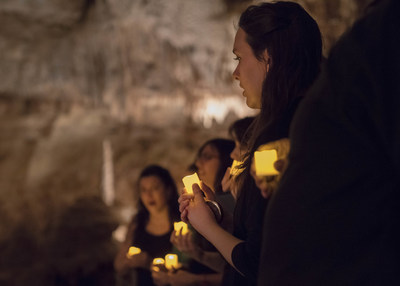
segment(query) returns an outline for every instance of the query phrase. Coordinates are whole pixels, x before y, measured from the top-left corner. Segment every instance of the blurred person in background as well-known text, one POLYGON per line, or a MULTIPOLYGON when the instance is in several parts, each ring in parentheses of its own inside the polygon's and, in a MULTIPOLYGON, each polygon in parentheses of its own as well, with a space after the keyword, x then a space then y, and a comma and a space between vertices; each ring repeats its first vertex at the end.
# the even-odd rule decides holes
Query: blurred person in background
POLYGON ((150 286, 155 285, 151 276, 151 268, 153 259, 159 257, 163 257, 168 253, 172 253, 173 247, 170 241, 171 232, 173 231, 173 223, 180 220, 177 200, 178 196, 176 184, 168 170, 158 165, 150 165, 143 169, 139 177, 137 185, 134 189, 136 196, 139 196, 137 204, 137 213, 132 219, 129 225, 125 240, 122 244, 114 262, 114 266, 116 271, 119 285, 128 285, 122 281, 128 281, 134 285, 143 286, 150 286), (141 248, 141 253, 128 257, 127 254, 131 246, 141 248))

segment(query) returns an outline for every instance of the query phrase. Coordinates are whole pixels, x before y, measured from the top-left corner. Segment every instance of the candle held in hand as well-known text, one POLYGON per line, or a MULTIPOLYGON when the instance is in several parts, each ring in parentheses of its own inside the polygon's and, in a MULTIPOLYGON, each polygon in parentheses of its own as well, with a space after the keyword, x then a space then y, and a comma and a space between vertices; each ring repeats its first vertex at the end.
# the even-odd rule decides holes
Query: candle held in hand
POLYGON ((280 173, 275 169, 274 164, 277 160, 277 152, 274 148, 273 150, 269 150, 257 151, 254 153, 254 157, 256 173, 257 176, 270 176, 277 175, 280 173))
POLYGON ((193 192, 192 185, 196 183, 197 184, 200 186, 200 181, 198 176, 197 173, 194 173, 194 174, 186 176, 182 179, 183 182, 186 189, 188 193, 193 194, 193 192))
POLYGON ((125 255, 129 258, 137 254, 141 253, 141 249, 133 246, 132 245, 129 249, 127 254, 125 255))
POLYGON ((165 261, 163 258, 154 258, 153 261, 153 265, 164 265, 165 261))
POLYGON ((185 222, 181 221, 179 222, 174 222, 174 229, 176 233, 176 234, 180 233, 181 228, 182 230, 182 235, 184 235, 188 233, 188 226, 185 222))
POLYGON ((169 270, 173 270, 178 268, 178 258, 176 254, 167 254, 165 257, 165 267, 169 270))
POLYGON ((230 175, 235 176, 239 175, 239 174, 244 170, 238 167, 244 163, 236 160, 233 160, 230 172, 230 175))

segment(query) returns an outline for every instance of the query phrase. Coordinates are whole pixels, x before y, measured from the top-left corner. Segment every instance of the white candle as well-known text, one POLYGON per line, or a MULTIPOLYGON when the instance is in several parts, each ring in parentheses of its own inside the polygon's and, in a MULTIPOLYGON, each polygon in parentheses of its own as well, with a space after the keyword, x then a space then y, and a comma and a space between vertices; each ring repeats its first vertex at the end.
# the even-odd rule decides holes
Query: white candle
POLYGON ((162 258, 154 258, 153 261, 153 265, 163 265, 165 264, 165 260, 162 258))
POLYGON ((125 255, 129 258, 137 254, 141 253, 141 249, 137 247, 132 246, 130 247, 129 248, 128 253, 125 255))
POLYGON ((193 192, 192 185, 196 183, 197 184, 200 186, 200 181, 198 176, 197 173, 194 173, 194 174, 186 176, 182 179, 182 180, 187 191, 187 192, 192 194, 193 192))
POLYGON ((277 160, 277 152, 274 148, 273 150, 269 150, 257 151, 254 153, 254 157, 256 173, 257 176, 268 176, 277 175, 280 173, 275 169, 274 164, 277 160))
POLYGON ((174 222, 174 229, 177 234, 179 233, 182 228, 182 235, 184 235, 188 233, 188 226, 185 222, 181 221, 179 222, 174 222))
POLYGON ((165 257, 165 267, 169 270, 177 269, 178 267, 178 256, 175 254, 167 254, 165 257))

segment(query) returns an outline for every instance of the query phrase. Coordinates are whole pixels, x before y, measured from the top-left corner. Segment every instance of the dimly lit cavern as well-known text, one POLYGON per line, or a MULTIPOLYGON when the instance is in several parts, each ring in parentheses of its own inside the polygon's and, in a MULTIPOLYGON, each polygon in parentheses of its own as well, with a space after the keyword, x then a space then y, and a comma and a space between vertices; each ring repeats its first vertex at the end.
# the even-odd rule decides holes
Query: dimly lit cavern
MULTIPOLYGON (((156 164, 169 170, 180 192, 183 187, 182 178, 190 174, 199 148, 208 140, 215 138, 230 138, 229 127, 236 119, 256 115, 257 111, 246 106, 241 89, 232 75, 236 65, 232 51, 239 16, 247 6, 261 1, 235 0, 41 0, 1 0, 0 5, 0 178, 0 285, 117 285, 114 270, 114 259, 128 229, 128 224, 136 211, 138 176, 147 165, 156 164)), ((297 0, 317 22, 322 33, 323 55, 327 56, 338 39, 363 13, 369 0, 297 0)))

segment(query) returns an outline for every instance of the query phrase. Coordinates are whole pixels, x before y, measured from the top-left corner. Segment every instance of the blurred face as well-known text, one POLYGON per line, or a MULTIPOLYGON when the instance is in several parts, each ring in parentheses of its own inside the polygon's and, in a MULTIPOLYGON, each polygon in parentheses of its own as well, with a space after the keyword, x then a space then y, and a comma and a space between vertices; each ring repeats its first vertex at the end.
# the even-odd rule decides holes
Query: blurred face
POLYGON ((162 181, 156 176, 148 176, 140 179, 139 185, 140 193, 140 198, 147 210, 150 212, 156 211, 157 212, 162 210, 167 207, 167 191, 162 181))
POLYGON ((196 160, 195 164, 198 169, 197 173, 200 179, 208 186, 213 190, 216 180, 217 172, 218 172, 220 165, 219 152, 211 145, 206 145, 201 152, 196 160))
POLYGON ((244 159, 244 155, 245 155, 247 151, 246 147, 241 145, 239 141, 235 138, 235 147, 231 153, 230 152, 230 157, 234 160, 239 161, 243 161, 244 159))
POLYGON ((237 66, 233 73, 233 77, 238 80, 243 91, 243 95, 246 99, 246 103, 250 108, 259 109, 261 108, 262 87, 269 67, 266 63, 269 58, 267 51, 264 52, 264 57, 265 61, 259 61, 255 56, 251 48, 246 40, 246 32, 242 29, 240 27, 236 34, 234 43, 233 52, 236 56, 235 60, 239 61, 238 62, 237 66))

